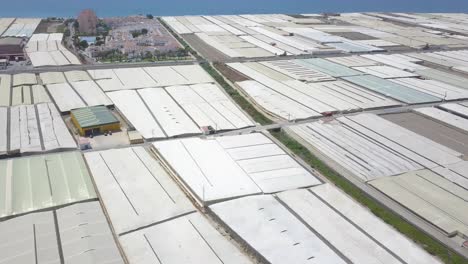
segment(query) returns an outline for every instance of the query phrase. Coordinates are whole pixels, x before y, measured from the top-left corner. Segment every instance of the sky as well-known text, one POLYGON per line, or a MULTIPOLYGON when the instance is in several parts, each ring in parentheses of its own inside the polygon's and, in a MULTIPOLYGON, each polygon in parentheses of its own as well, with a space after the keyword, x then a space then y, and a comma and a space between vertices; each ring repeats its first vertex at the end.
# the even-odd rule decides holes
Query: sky
POLYGON ((389 12, 468 12, 468 0, 348 0, 163 0, 36 0, 0 0, 0 17, 32 17, 36 16, 43 17, 53 16, 66 17, 76 16, 81 9, 90 8, 95 10, 99 16, 122 16, 136 14, 152 14, 160 16, 169 15, 203 15, 226 14, 269 13, 283 13, 287 14, 296 13, 351 12, 382 11, 389 12))

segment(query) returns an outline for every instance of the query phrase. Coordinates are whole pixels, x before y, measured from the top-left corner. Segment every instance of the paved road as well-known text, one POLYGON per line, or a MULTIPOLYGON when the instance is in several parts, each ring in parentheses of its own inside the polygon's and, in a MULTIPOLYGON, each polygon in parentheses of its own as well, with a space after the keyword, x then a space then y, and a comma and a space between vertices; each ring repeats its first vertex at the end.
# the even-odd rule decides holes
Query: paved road
MULTIPOLYGON (((216 134, 221 136, 228 135, 246 134, 258 131, 263 131, 272 129, 285 128, 289 126, 300 124, 308 123, 314 121, 325 120, 330 118, 319 116, 321 117, 309 118, 305 120, 295 121, 280 121, 270 125, 260 125, 253 127, 232 131, 225 132, 216 134)), ((442 104, 439 102, 435 103, 430 103, 414 105, 407 105, 388 108, 379 109, 373 110, 365 110, 349 113, 342 113, 336 114, 332 117, 337 118, 343 116, 350 116, 359 114, 364 113, 371 113, 380 115, 383 114, 393 114, 407 112, 411 111, 413 109, 424 107, 430 107, 442 104)), ((457 102, 468 102, 468 100, 461 100, 457 102)))

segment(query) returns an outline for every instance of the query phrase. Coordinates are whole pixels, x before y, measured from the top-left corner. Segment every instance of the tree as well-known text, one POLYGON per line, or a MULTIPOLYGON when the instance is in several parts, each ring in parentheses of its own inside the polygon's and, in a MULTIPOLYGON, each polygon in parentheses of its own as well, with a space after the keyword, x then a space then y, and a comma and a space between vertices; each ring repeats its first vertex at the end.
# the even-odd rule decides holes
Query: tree
POLYGON ((148 19, 152 19, 155 17, 151 14, 147 14, 146 16, 148 19))
POLYGON ((136 31, 131 31, 132 37, 135 38, 139 37, 141 35, 141 31, 135 30, 136 31))
POLYGON ((141 32, 144 36, 145 35, 148 33, 148 29, 144 28, 141 30, 141 32))
POLYGON ((87 41, 85 40, 83 40, 79 42, 79 47, 84 50, 85 49, 89 47, 89 45, 87 41))
POLYGON ((152 55, 151 51, 146 51, 145 55, 144 53, 144 58, 147 59, 152 59, 153 57, 153 53, 152 55))
POLYGON ((71 34, 69 29, 67 29, 64 31, 64 35, 65 37, 69 37, 70 35, 71 34))

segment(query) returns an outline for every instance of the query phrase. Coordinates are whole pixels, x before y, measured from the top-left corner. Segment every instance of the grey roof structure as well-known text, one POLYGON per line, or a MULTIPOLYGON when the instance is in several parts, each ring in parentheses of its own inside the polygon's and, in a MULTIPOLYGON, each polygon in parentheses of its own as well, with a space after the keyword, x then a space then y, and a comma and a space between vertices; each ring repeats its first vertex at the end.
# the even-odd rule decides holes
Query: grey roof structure
POLYGON ((410 88, 390 81, 385 79, 370 75, 363 75, 359 76, 342 77, 347 81, 384 95, 391 97, 399 101, 410 104, 426 103, 431 102, 440 102, 441 98, 436 97, 410 88))
POLYGON ((43 264, 47 263, 60 264, 99 264, 103 263, 114 264, 124 263, 102 210, 98 202, 90 202, 73 205, 56 210, 29 214, 0 222, 0 233, 2 237, 0 244, 0 264, 28 264, 32 263, 43 264))

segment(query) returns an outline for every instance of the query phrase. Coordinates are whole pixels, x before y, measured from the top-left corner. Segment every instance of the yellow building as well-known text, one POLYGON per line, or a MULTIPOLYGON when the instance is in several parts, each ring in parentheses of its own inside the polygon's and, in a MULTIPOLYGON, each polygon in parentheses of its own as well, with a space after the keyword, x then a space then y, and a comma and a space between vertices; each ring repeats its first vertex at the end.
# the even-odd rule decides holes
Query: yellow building
POLYGON ((101 134, 110 131, 114 132, 116 131, 120 131, 120 123, 118 119, 113 115, 111 111, 104 106, 94 106, 92 107, 88 107, 71 110, 71 118, 72 122, 78 130, 81 136, 88 136, 92 135, 101 134))

